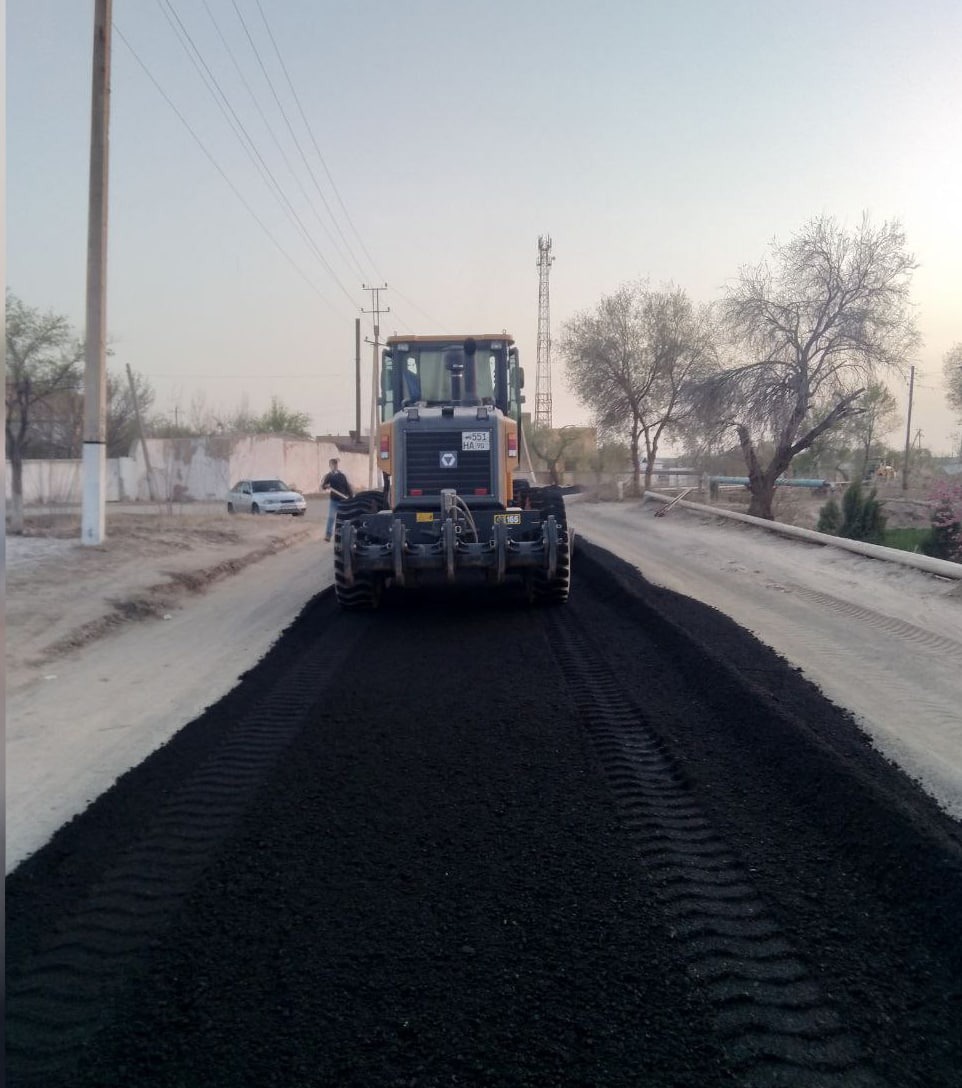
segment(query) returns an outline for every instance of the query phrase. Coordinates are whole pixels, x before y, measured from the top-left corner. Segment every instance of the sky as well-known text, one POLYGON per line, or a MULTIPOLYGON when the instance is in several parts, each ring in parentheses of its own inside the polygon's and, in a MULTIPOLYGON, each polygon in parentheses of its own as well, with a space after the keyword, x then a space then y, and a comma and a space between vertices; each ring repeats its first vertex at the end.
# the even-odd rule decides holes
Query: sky
MULTIPOLYGON (((550 236, 551 389, 554 426, 590 421, 567 387, 558 345, 565 322, 627 283, 676 284, 701 303, 719 299, 740 268, 760 261, 814 217, 826 214, 853 228, 867 211, 875 224, 899 219, 918 263, 911 290, 923 343, 918 353, 911 435, 938 455, 959 449, 962 425, 945 401, 941 359, 962 336, 962 5, 956 0, 672 0, 113 0, 107 320, 114 373, 128 366, 148 378, 157 396, 152 410, 186 418, 195 404, 215 415, 268 408, 272 396, 310 416, 313 434, 345 433, 355 426, 355 318, 366 341, 374 336, 370 311, 379 297, 381 334, 509 331, 517 339, 527 377, 528 408, 534 407, 538 321, 538 237, 550 236)), ((6 14, 6 284, 29 306, 65 314, 82 334, 84 323, 93 0, 8 0, 6 14)), ((889 380, 904 414, 890 442, 904 443, 908 381, 889 380)), ((372 347, 363 343, 363 428, 367 430, 372 347)))

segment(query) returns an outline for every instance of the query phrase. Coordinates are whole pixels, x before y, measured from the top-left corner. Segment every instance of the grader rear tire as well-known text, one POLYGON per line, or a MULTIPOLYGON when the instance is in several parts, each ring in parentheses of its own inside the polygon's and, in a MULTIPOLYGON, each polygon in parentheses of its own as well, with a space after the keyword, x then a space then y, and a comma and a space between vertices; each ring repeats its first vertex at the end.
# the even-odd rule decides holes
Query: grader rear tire
POLYGON ((356 530, 364 515, 377 512, 387 507, 387 502, 382 492, 374 491, 361 491, 353 499, 342 502, 339 506, 335 526, 333 554, 334 558, 334 585, 336 598, 343 609, 353 611, 368 611, 376 609, 380 603, 383 586, 383 577, 378 574, 355 573, 352 569, 352 552, 356 530))
POLYGON ((562 604, 568 600, 570 589, 570 542, 563 496, 560 488, 553 486, 531 489, 530 500, 532 508, 540 510, 547 534, 554 543, 556 558, 554 574, 549 577, 547 570, 538 570, 531 575, 529 589, 532 602, 540 606, 554 606, 562 604))

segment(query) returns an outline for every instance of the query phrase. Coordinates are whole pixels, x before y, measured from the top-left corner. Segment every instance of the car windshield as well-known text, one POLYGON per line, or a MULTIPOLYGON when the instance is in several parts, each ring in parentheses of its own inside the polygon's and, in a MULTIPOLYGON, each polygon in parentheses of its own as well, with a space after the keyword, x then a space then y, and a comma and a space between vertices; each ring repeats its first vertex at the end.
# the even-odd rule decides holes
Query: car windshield
POLYGON ((276 479, 271 480, 259 480, 253 481, 252 488, 255 493, 284 491, 289 490, 283 481, 276 479))

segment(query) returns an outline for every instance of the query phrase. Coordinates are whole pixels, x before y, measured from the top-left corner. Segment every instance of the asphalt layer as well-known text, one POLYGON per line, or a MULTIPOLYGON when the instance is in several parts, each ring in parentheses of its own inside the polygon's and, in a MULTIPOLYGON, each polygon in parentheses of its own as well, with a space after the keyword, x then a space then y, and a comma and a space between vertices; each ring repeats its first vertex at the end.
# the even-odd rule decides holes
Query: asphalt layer
POLYGON ((851 721, 782 660, 725 617, 696 602, 648 585, 629 565, 579 542, 567 607, 531 610, 513 593, 389 594, 376 616, 341 615, 327 593, 312 603, 239 687, 127 776, 7 879, 7 1083, 74 1086, 397 1085, 920 1085, 962 1085, 962 837, 959 826, 871 748, 851 721))

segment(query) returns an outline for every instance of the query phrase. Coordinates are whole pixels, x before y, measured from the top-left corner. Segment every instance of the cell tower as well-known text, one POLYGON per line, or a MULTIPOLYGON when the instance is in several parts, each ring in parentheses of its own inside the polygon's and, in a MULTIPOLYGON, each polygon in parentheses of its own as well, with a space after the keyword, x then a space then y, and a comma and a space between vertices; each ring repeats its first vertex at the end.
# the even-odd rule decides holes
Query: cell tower
POLYGON ((550 356, 551 350, 549 291, 549 271, 554 259, 550 254, 551 246, 551 237, 546 235, 538 238, 539 297, 535 405, 534 423, 536 427, 552 428, 551 366, 550 356))

